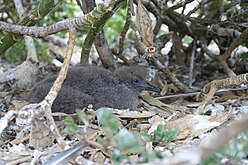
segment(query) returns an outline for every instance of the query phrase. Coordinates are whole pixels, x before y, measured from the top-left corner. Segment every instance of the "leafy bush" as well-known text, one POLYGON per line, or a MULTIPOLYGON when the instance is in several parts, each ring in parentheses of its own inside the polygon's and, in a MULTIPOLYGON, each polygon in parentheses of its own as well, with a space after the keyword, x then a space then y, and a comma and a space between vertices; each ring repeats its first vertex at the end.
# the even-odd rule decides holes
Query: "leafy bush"
MULTIPOLYGON (((136 137, 128 130, 124 128, 121 128, 121 124, 118 118, 114 115, 106 108, 100 108, 97 112, 97 118, 99 125, 105 133, 106 137, 103 138, 102 136, 97 137, 97 141, 104 146, 107 144, 113 146, 113 151, 111 151, 110 156, 111 159, 114 164, 120 164, 128 160, 128 154, 136 154, 140 155, 142 162, 149 162, 155 159, 162 159, 162 154, 158 151, 145 151, 145 148, 141 145, 141 141, 136 137)), ((162 141, 166 140, 168 142, 172 141, 180 132, 177 130, 165 131, 162 125, 159 125, 157 129, 153 133, 144 135, 143 140, 148 141, 162 141)), ((66 130, 70 133, 77 133, 79 130, 78 126, 73 121, 72 117, 67 117, 65 122, 66 126, 66 130)), ((81 111, 77 111, 77 115, 81 115, 80 119, 84 121, 89 121, 89 118, 81 111)))

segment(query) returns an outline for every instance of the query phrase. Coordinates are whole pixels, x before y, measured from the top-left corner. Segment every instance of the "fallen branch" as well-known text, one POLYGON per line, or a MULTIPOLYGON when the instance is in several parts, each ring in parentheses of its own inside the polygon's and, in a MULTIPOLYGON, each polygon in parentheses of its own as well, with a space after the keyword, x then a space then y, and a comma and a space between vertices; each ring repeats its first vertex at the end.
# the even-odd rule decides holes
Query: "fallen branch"
POLYGON ((198 97, 198 99, 202 101, 201 105, 197 108, 197 114, 202 114, 203 112, 204 107, 208 104, 209 104, 213 97, 216 92, 220 89, 226 88, 235 87, 239 86, 243 84, 247 84, 248 82, 248 73, 240 75, 237 76, 224 79, 220 80, 215 80, 211 82, 204 86, 204 87, 198 97))
POLYGON ((54 135, 57 141, 63 150, 66 146, 66 144, 59 132, 56 126, 53 118, 52 115, 51 107, 58 93, 61 88, 66 76, 69 65, 73 52, 73 50, 75 43, 76 30, 74 28, 70 28, 69 31, 70 34, 68 44, 69 42, 67 49, 65 59, 58 76, 53 85, 51 89, 43 101, 37 104, 30 104, 21 109, 24 115, 31 115, 32 118, 37 118, 43 115, 45 115, 49 123, 50 129, 54 135))

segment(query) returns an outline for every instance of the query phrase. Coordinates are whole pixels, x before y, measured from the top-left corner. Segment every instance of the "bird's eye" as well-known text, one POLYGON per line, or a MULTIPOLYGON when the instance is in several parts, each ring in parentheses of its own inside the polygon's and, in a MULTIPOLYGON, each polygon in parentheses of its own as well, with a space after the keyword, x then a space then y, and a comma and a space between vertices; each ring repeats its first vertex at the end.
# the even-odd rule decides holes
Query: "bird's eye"
POLYGON ((138 83, 140 81, 137 79, 133 81, 136 83, 138 83))

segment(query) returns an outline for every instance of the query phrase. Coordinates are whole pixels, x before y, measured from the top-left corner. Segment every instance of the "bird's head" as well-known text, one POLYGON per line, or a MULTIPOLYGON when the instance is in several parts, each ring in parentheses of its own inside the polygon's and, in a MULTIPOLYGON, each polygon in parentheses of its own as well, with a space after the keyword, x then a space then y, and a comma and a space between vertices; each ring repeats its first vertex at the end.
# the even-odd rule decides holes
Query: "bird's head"
POLYGON ((120 80, 120 81, 124 83, 135 92, 140 92, 144 90, 158 92, 162 91, 161 90, 161 89, 150 84, 146 81, 147 74, 147 70, 145 67, 141 66, 134 66, 130 67, 121 67, 115 70, 115 73, 120 80))

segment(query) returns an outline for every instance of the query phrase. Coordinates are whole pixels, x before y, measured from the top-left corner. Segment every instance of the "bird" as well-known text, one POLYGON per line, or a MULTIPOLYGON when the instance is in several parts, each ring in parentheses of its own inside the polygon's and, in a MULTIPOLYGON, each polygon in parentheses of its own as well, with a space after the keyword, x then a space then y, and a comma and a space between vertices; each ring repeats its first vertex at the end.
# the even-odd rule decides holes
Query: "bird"
MULTIPOLYGON (((125 109, 136 110, 139 104, 138 99, 138 95, 141 91, 145 90, 157 92, 160 92, 161 89, 146 82, 147 69, 142 66, 132 66, 126 67, 126 66, 118 68, 113 72, 98 66, 75 66, 69 68, 68 71, 67 76, 52 106, 52 112, 63 112, 69 114, 75 113, 75 110, 79 108, 80 109, 86 107, 91 104, 94 109, 98 109, 102 107, 114 108, 119 109, 125 109)), ((38 82, 35 86, 31 91, 27 99, 29 103, 38 103, 42 101, 48 93, 54 82, 57 76, 55 75, 38 82)))

